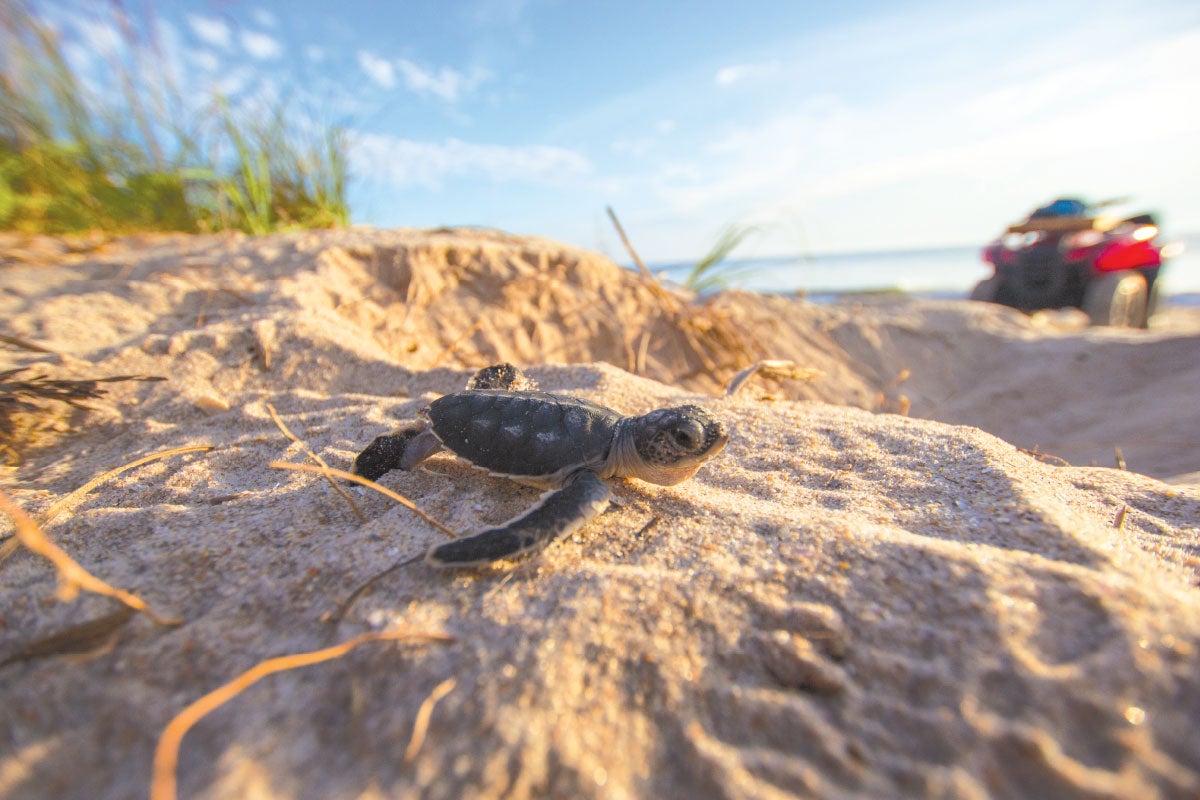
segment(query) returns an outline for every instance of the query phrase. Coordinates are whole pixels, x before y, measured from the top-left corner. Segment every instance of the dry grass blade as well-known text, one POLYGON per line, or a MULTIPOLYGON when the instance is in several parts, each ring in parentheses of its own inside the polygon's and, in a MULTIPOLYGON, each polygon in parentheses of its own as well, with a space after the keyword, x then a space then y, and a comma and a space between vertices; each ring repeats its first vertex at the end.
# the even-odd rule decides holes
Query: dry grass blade
MULTIPOLYGON (((325 469, 330 469, 327 463, 292 432, 284 423, 271 403, 266 403, 266 407, 272 419, 283 434, 297 444, 312 460, 325 469)), ((330 475, 326 474, 325 477, 330 486, 345 500, 360 523, 366 522, 366 518, 352 498, 330 475)))
POLYGON ((327 617, 323 617, 321 621, 328 621, 330 625, 330 639, 335 633, 337 628, 360 597, 379 581, 402 568, 423 560, 423 553, 398 561, 387 568, 373 575, 358 586, 339 606, 337 610, 327 617))
POLYGON ((84 409, 89 408, 84 401, 102 397, 105 391, 99 384, 126 381, 156 381, 165 379, 154 376, 118 376, 94 379, 52 379, 45 375, 36 375, 26 378, 19 377, 29 368, 25 366, 0 372, 0 443, 6 443, 6 448, 15 456, 17 451, 15 443, 18 437, 18 415, 39 412, 46 417, 46 403, 63 403, 73 408, 84 409))
POLYGON ((115 633, 137 612, 127 605, 121 605, 118 609, 109 614, 68 627, 27 644, 11 656, 0 660, 0 667, 15 663, 62 655, 81 655, 91 653, 112 643, 115 633))
POLYGON ((761 360, 736 374, 728 383, 725 393, 725 398, 733 395, 752 377, 757 374, 767 378, 772 378, 777 380, 786 379, 809 381, 823 377, 824 373, 820 369, 800 367, 795 362, 788 360, 761 360))
POLYGON ((435 687, 420 707, 414 723, 414 729, 405 753, 405 761, 411 763, 415 758, 424 742, 434 706, 454 689, 456 685, 456 678, 449 678, 435 687))
POLYGON ((649 330, 645 330, 640 337, 635 364, 634 374, 645 374, 650 343, 652 338, 649 330))
POLYGON ((10 538, 0 544, 0 564, 13 555, 20 546, 20 541, 14 537, 10 538))
POLYGON ((6 343, 19 348, 34 352, 52 355, 62 358, 63 356, 58 352, 27 340, 13 336, 4 334, 0 334, 0 342, 6 343))
POLYGON ((631 243, 611 206, 608 206, 606 211, 623 244, 631 256, 643 277, 649 282, 652 288, 666 294, 661 285, 645 265, 631 243))
POLYGON ((457 534, 451 529, 434 518, 416 506, 413 502, 393 491, 361 476, 338 469, 327 467, 316 467, 308 465, 285 462, 273 461, 267 465, 273 468, 328 475, 347 480, 369 487, 394 500, 412 511, 428 523, 452 538, 457 538, 457 534))
POLYGON ((0 490, 0 510, 8 514, 13 520, 18 540, 27 548, 50 561, 57 569, 59 580, 57 595, 63 601, 70 601, 82 590, 114 598, 132 608, 145 614, 157 624, 167 626, 181 625, 182 619, 165 617, 153 611, 145 601, 133 594, 113 587, 94 576, 77 563, 64 551, 51 542, 36 523, 4 493, 0 490))
POLYGON ((662 518, 656 515, 655 515, 642 526, 634 535, 634 539, 639 539, 655 527, 659 522, 660 524, 662 518))
POLYGON ((177 795, 177 781, 176 770, 180 746, 185 735, 200 720, 263 678, 276 673, 313 665, 342 657, 358 647, 371 642, 404 640, 453 641, 453 637, 440 633, 394 629, 386 631, 366 633, 334 646, 311 652, 281 656, 264 661, 184 708, 167 725, 160 736, 155 752, 149 800, 174 800, 177 795))
POLYGON ((607 207, 607 212, 622 241, 658 304, 662 317, 679 333, 688 349, 700 365, 696 371, 680 377, 688 377, 699 372, 707 373, 714 381, 722 382, 718 375, 754 359, 746 336, 729 314, 714 308, 711 302, 698 308, 664 288, 648 269, 637 253, 611 207, 607 207), (720 365, 711 354, 720 354, 726 363, 720 365))
POLYGON ((480 319, 470 326, 443 350, 434 360, 431 366, 436 367, 443 363, 443 361, 453 355, 462 343, 482 329, 484 322, 480 319))
POLYGON ((90 491, 96 487, 127 471, 147 463, 167 457, 194 452, 208 452, 215 448, 211 445, 194 445, 162 451, 142 457, 95 477, 56 502, 40 515, 38 522, 44 526, 48 524, 61 512, 74 506, 90 491))

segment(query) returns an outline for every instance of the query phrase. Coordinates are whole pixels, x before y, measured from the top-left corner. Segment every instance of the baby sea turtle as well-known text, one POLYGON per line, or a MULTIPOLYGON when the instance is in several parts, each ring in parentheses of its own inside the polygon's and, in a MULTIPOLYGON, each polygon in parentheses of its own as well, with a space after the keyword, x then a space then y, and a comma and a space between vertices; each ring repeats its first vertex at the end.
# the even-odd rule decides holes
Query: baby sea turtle
POLYGON ((424 420, 375 439, 355 459, 354 472, 373 481, 392 469, 410 470, 443 448, 489 473, 549 489, 535 507, 501 525, 430 549, 425 559, 433 565, 455 567, 480 565, 534 551, 580 528, 606 508, 612 493, 606 479, 632 477, 662 485, 674 485, 692 476, 703 463, 720 452, 729 439, 725 426, 695 404, 655 410, 638 417, 626 417, 611 409, 573 396, 542 392, 512 364, 498 364, 478 371, 464 390, 441 397, 420 412, 424 420))

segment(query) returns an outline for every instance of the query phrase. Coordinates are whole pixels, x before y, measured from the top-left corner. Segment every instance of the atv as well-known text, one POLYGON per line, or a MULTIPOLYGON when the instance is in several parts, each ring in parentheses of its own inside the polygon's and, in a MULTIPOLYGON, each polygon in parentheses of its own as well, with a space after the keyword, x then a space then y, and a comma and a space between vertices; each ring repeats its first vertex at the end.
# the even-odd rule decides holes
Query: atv
POLYGON ((1068 307, 1082 308, 1093 324, 1145 328, 1157 302, 1157 278, 1163 263, 1162 248, 1154 242, 1160 228, 1150 213, 1123 218, 1103 215, 1100 210, 1116 201, 1089 206, 1076 199, 1059 199, 1034 211, 1024 221, 1008 227, 1004 235, 984 248, 982 259, 993 267, 994 275, 974 286, 970 299, 1006 305, 1027 312, 1068 307))

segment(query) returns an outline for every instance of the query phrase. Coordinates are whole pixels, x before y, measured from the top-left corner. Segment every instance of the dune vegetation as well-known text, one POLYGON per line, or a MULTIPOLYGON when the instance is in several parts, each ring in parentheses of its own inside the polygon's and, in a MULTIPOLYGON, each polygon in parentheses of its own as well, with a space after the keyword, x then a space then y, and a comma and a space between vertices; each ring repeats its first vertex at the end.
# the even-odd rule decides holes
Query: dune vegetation
POLYGON ((0 228, 27 233, 65 234, 99 230, 107 232, 240 230, 254 234, 284 229, 335 227, 348 222, 346 136, 340 127, 298 124, 286 99, 270 103, 233 101, 213 89, 200 92, 184 87, 152 35, 135 27, 115 5, 112 20, 123 39, 111 52, 100 54, 104 69, 85 70, 71 60, 62 34, 21 0, 5 0, 0 7, 0 228))

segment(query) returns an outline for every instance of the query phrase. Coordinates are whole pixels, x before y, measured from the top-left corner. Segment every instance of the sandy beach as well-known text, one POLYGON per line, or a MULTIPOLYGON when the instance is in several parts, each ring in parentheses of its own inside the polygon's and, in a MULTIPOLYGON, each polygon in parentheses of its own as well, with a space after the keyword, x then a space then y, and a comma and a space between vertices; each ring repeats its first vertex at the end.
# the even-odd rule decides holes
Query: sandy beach
MULTIPOLYGON (((0 798, 118 798, 147 796, 156 742, 175 713, 260 662, 399 626, 413 638, 365 644, 339 659, 267 677, 200 721, 183 739, 177 771, 180 797, 1196 798, 1200 789, 1200 416, 1200 311, 1167 308, 1147 331, 1088 328, 1070 312, 1035 315, 968 301, 864 300, 827 305, 731 291, 706 300, 663 289, 593 253, 496 231, 354 229, 266 236, 165 236, 69 243, 12 238, 0 241, 0 333, 22 344, 0 343, 0 367, 66 380, 138 374, 165 381, 107 383, 104 397, 21 429, 19 455, 0 471, 0 489, 42 525, 47 536, 93 574, 183 622, 168 627, 136 614, 82 645, 43 645, 57 633, 113 613, 119 605, 94 593, 59 603, 53 566, 22 548, 0 563, 0 798), (670 488, 620 482, 613 507, 576 534, 533 557, 476 570, 440 571, 419 563, 381 579, 335 627, 328 617, 363 580, 444 538, 438 530, 380 493, 350 487, 351 504, 320 476, 268 467, 273 460, 310 464, 305 447, 336 468, 439 395, 461 389, 475 369, 501 360, 520 364, 547 390, 578 395, 630 415, 681 402, 702 404, 732 429, 731 444, 691 480, 670 488), (807 380, 758 376, 727 398, 724 382, 757 359, 786 359, 821 373, 807 380), (154 459, 69 498, 93 478, 145 456, 201 444, 212 448, 154 459)), ((442 453, 417 472, 391 472, 379 481, 458 532, 507 520, 536 501, 539 491, 486 475, 442 453)))

